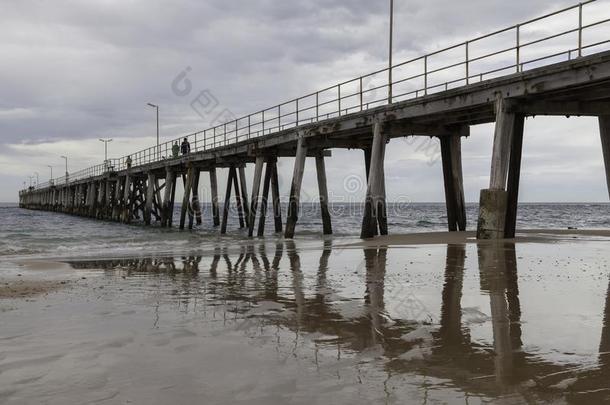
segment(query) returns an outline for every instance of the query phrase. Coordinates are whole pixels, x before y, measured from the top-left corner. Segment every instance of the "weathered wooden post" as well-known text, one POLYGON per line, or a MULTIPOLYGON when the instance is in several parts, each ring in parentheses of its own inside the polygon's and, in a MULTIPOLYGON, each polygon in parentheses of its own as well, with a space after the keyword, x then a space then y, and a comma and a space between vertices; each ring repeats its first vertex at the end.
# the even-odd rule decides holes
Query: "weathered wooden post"
POLYGON ((258 228, 257 236, 261 237, 264 236, 264 233, 268 201, 271 180, 273 168, 272 160, 275 160, 275 158, 268 158, 266 163, 265 174, 263 184, 263 189, 261 201, 261 209, 258 228))
POLYGON ((220 225, 220 220, 218 200, 218 185, 217 181, 216 168, 212 167, 209 172, 210 181, 211 201, 212 214, 213 220, 213 224, 215 227, 220 225))
POLYGON ((96 217, 96 213, 98 204, 98 185, 99 185, 98 181, 91 181, 88 188, 89 204, 89 211, 88 215, 91 217, 96 217))
POLYGON ((235 170, 235 173, 233 177, 233 187, 235 191, 235 195, 236 207, 238 212, 238 216, 240 227, 241 228, 247 227, 247 218, 244 218, 244 208, 242 204, 240 189, 238 175, 238 171, 237 166, 233 166, 235 170))
POLYGON ((610 115, 599 116, 600 135, 601 139, 602 149, 605 166, 607 185, 609 195, 610 197, 610 115))
POLYGON ((387 227, 384 227, 386 211, 385 205, 384 166, 385 149, 387 141, 387 137, 383 130, 381 122, 378 121, 373 124, 373 140, 371 152, 371 160, 367 188, 363 219, 361 233, 361 238, 369 238, 376 235, 376 229, 379 224, 379 231, 382 235, 387 233, 387 227))
POLYGON ((245 225, 249 227, 250 225, 249 221, 250 219, 250 207, 248 198, 247 183, 245 172, 245 164, 239 166, 238 170, 240 187, 241 195, 241 199, 244 211, 244 216, 246 223, 245 225))
POLYGON ((175 190, 176 173, 174 169, 167 167, 166 170, 165 188, 162 206, 161 221, 161 226, 166 227, 171 227, 173 214, 173 194, 175 190))
POLYGON ((231 190, 234 180, 235 175, 236 177, 235 167, 232 165, 229 169, 224 205, 222 217, 221 229, 220 233, 225 235, 227 228, 228 216, 230 208, 231 190))
POLYGON ((112 209, 112 220, 117 222, 120 220, 121 212, 122 195, 121 192, 122 188, 121 187, 122 182, 121 177, 117 177, 114 186, 114 195, 112 209))
POLYGON ((151 171, 147 172, 147 177, 146 194, 144 212, 144 221, 146 225, 150 225, 151 221, 152 213, 156 179, 155 174, 151 171))
POLYGON ((449 231, 466 231, 466 215, 464 194, 463 179, 461 156, 461 137, 458 135, 439 136, 440 140, 445 192, 448 226, 449 231))
POLYGON ((506 220, 508 197, 506 189, 511 148, 515 131, 520 128, 516 119, 515 113, 511 111, 511 105, 499 94, 495 103, 496 112, 496 122, 492 158, 489 189, 481 190, 477 235, 477 239, 499 239, 504 238, 506 220))
MULTIPOLYGON (((199 200, 199 186, 200 174, 201 172, 199 168, 196 168, 194 174, 192 185, 192 207, 195 218, 197 225, 202 225, 202 217, 201 208, 199 200)), ((189 229, 193 229, 193 218, 192 215, 189 219, 189 229)))
POLYGON ((185 221, 187 212, 188 210, 189 217, 192 216, 192 212, 190 209, 190 200, 193 181, 194 175, 194 167, 190 166, 187 171, 186 177, 183 177, 184 189, 183 201, 182 201, 180 218, 179 229, 184 229, 185 225, 185 221))
POLYGON ((262 156, 257 156, 255 163, 255 168, 253 180, 252 195, 250 203, 251 203, 248 222, 249 226, 248 234, 251 238, 253 236, 256 219, 256 214, 257 214, 260 185, 262 176, 263 166, 266 159, 262 156))
POLYGON ((326 235, 332 234, 332 226, 329 206, 327 184, 324 156, 322 152, 317 156, 315 157, 316 163, 316 168, 318 185, 320 206, 323 228, 323 233, 326 235))
POLYGON ((525 118, 523 114, 516 114, 514 123, 513 138, 511 144, 507 191, 507 208, 505 220, 504 238, 515 238, 516 224, 518 205, 518 200, 522 152, 523 139, 525 118))
POLYGON ((307 152, 307 147, 303 133, 301 133, 298 140, 295 159, 288 209, 286 224, 284 236, 290 240, 294 237, 296 225, 298 218, 298 214, 300 202, 300 195, 305 163, 307 152))
POLYGON ((133 201, 133 195, 131 191, 132 189, 132 183, 133 179, 129 172, 125 176, 123 194, 123 213, 121 218, 122 222, 127 224, 131 222, 133 201))
POLYGON ((281 233, 283 227, 282 220, 281 207, 281 203, 279 189, 279 182, 277 168, 277 160, 273 159, 275 160, 271 163, 272 168, 271 179, 271 185, 272 201, 274 216, 274 229, 276 233, 281 233))

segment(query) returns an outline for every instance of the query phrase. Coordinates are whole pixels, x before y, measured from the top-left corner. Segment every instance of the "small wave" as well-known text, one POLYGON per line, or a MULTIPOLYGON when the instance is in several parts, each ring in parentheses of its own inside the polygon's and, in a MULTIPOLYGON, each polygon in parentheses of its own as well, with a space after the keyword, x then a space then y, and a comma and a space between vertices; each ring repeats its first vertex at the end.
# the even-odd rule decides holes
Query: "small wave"
POLYGON ((440 225, 442 225, 441 224, 426 220, 419 220, 416 224, 416 226, 421 227, 431 228, 432 227, 436 227, 440 225))

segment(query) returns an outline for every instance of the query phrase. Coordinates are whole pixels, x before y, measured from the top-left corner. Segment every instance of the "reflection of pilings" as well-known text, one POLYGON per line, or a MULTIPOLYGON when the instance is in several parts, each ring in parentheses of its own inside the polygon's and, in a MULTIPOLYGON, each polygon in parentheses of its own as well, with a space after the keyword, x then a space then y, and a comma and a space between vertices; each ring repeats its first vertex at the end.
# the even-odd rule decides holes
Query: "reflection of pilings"
POLYGON ((383 336, 381 328, 382 319, 381 314, 384 310, 384 282, 387 258, 387 248, 382 248, 378 250, 374 249, 364 249, 366 272, 366 285, 365 302, 368 306, 369 314, 371 322, 371 330, 372 344, 378 344, 378 336, 382 338, 383 336))
POLYGON ((463 341, 463 336, 461 326, 461 303, 464 271, 465 255, 465 245, 461 244, 457 245, 447 245, 446 256, 445 281, 442 294, 442 301, 440 326, 440 334, 444 344, 449 346, 461 344, 463 341))
POLYGON ((604 319, 603 324, 600 344, 599 349, 600 354, 599 361, 601 367, 605 370, 610 371, 610 283, 607 291, 606 300, 604 314, 604 319))
POLYGON ((101 260, 71 261, 69 263, 74 269, 84 269, 123 270, 129 272, 165 272, 163 271, 171 272, 182 271, 190 273, 197 273, 199 270, 199 264, 202 260, 202 256, 184 256, 179 259, 172 257, 142 258, 117 259, 101 260), (176 262, 182 263, 181 267, 176 266, 176 262))
POLYGON ((292 240, 288 240, 286 243, 292 277, 296 308, 296 319, 297 327, 300 328, 302 324, 303 317, 305 306, 305 297, 303 291, 303 275, 301 269, 300 259, 294 243, 292 240))
POLYGON ((325 240, 323 249, 320 257, 318 271, 317 275, 316 296, 317 297, 316 301, 324 302, 326 293, 327 285, 327 274, 329 257, 331 253, 332 246, 332 242, 329 240, 325 240))
POLYGON ((496 379, 500 384, 510 383, 514 375, 514 358, 513 353, 515 340, 520 342, 520 330, 517 339, 510 333, 516 333, 515 328, 511 327, 511 323, 518 323, 520 310, 518 308, 519 304, 517 294, 514 289, 514 281, 512 284, 513 290, 510 294, 513 305, 511 309, 507 299, 508 279, 516 277, 516 264, 514 252, 514 243, 507 243, 503 244, 478 244, 479 267, 481 275, 481 290, 489 291, 495 356, 494 361, 495 365, 496 379))

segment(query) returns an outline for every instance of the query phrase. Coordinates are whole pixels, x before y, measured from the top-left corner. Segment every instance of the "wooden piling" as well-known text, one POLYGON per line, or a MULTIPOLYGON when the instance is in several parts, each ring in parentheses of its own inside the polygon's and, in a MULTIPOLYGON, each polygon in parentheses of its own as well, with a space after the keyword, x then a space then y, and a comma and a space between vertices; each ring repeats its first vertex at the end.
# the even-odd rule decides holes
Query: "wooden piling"
POLYGON ((599 122, 601 141, 603 155, 605 166, 607 185, 609 195, 610 197, 610 115, 606 115, 604 116, 600 116, 598 120, 599 122))
POLYGON ((154 191, 156 177, 152 171, 148 171, 147 176, 146 197, 144 211, 144 221, 146 225, 150 225, 151 223, 152 210, 153 208, 154 191))
POLYGON ((509 105, 500 95, 496 102, 496 121, 492 157, 492 161, 490 179, 490 189, 495 190, 505 190, 508 173, 509 158, 514 128, 515 113, 508 111, 509 105))
POLYGON ((281 207, 281 203, 279 189, 279 182, 277 168, 277 162, 275 159, 269 163, 272 167, 271 180, 271 185, 272 201, 274 216, 274 229, 276 233, 281 233, 283 227, 282 220, 281 207))
POLYGON ((383 184, 384 180, 384 161, 386 141, 386 136, 382 129, 382 124, 376 121, 373 126, 373 140, 371 154, 371 159, 363 219, 361 233, 361 238, 369 238, 375 236, 380 217, 385 215, 385 188, 383 184))
POLYGON ((213 226, 220 226, 220 219, 218 201, 218 185, 217 181, 216 168, 212 167, 209 172, 210 181, 211 199, 211 203, 213 222, 213 226))
POLYGON ((173 215, 175 203, 175 192, 177 181, 176 182, 177 174, 175 171, 172 171, 173 175, 173 178, 171 183, 170 198, 169 208, 168 219, 168 227, 172 228, 173 222, 173 215))
POLYGON ((171 168, 167 168, 166 171, 165 185, 165 189, 163 199, 161 217, 161 227, 171 227, 171 218, 173 215, 172 194, 172 190, 175 190, 174 185, 176 178, 176 174, 171 168))
POLYGON ((221 229, 220 233, 225 235, 227 228, 228 216, 230 208, 231 190, 234 180, 234 176, 236 176, 235 167, 231 165, 229 171, 225 196, 223 212, 222 217, 221 229))
POLYGON ((300 201, 300 195, 306 157, 308 149, 303 136, 301 135, 298 140, 295 159, 290 195, 289 200, 287 217, 285 231, 285 238, 291 239, 294 237, 296 225, 298 218, 298 213, 300 201))
POLYGON ((263 189, 261 201, 261 207, 259 221, 257 236, 261 237, 264 236, 264 233, 266 217, 270 185, 272 174, 273 166, 269 159, 266 164, 264 181, 263 184, 263 189))
POLYGON ((133 202, 133 195, 131 191, 132 187, 131 188, 132 178, 128 172, 125 177, 124 183, 123 196, 123 212, 122 223, 131 223, 131 218, 133 202))
POLYGON ((249 226, 250 213, 250 207, 248 197, 247 181, 245 173, 245 165, 240 165, 238 169, 239 178, 242 204, 244 211, 244 217, 246 221, 246 226, 250 227, 249 226))
POLYGON ((507 211, 507 196, 506 187, 513 135, 515 128, 515 113, 510 110, 510 105, 499 94, 495 103, 496 114, 496 121, 492 157, 489 189, 481 190, 479 208, 479 217, 477 227, 477 239, 499 239, 504 237, 505 231, 505 223, 507 211))
POLYGON ((449 231, 464 231, 466 227, 466 218, 461 157, 461 138, 458 134, 451 136, 444 136, 440 137, 441 151, 445 192, 448 226, 449 231))
POLYGON ((504 238, 515 238, 518 204, 518 200, 522 154, 522 150, 524 130, 524 125, 525 117, 521 114, 515 115, 511 146, 507 190, 507 204, 504 234, 504 238))
POLYGON ((237 168, 235 166, 235 174, 233 177, 233 186, 235 193, 236 208, 237 208, 239 223, 240 228, 245 228, 247 221, 244 217, 244 208, 242 204, 241 196, 240 191, 237 168))
MULTIPOLYGON (((192 211, 194 215, 197 225, 202 225, 202 219, 201 208, 199 200, 199 190, 200 170, 199 168, 195 168, 191 194, 192 194, 191 203, 192 207, 192 211)), ((193 229, 193 216, 189 216, 189 229, 193 229)))
POLYGON ((325 166, 325 162, 323 154, 319 154, 321 155, 315 157, 316 163, 316 167, 318 186, 319 194, 320 208, 323 226, 323 233, 326 235, 332 234, 332 226, 330 213, 329 209, 328 194, 326 173, 325 166))
POLYGON ((248 236, 252 237, 253 235, 257 210, 258 201, 264 160, 264 156, 256 156, 255 167, 253 182, 251 202, 250 213, 248 224, 249 224, 248 236))
POLYGON ((192 216, 192 212, 190 208, 190 200, 193 181, 194 173, 194 169, 191 165, 187 171, 186 176, 183 176, 184 193, 181 208, 181 213, 180 218, 179 229, 183 230, 185 226, 185 222, 187 211, 190 218, 192 216))

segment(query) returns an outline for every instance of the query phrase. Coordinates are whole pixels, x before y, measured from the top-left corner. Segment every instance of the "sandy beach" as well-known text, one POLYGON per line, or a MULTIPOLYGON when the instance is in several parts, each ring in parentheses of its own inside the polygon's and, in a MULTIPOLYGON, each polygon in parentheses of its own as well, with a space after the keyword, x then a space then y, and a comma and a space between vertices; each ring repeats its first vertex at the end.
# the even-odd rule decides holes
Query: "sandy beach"
POLYGON ((472 234, 399 235, 358 243, 335 240, 292 242, 262 240, 190 254, 154 256, 21 261, 0 285, 0 342, 0 404, 49 403, 235 404, 305 403, 310 404, 410 403, 460 401, 481 402, 596 403, 607 400, 610 392, 608 276, 607 231, 534 231, 521 234, 516 241, 470 244, 472 234))

